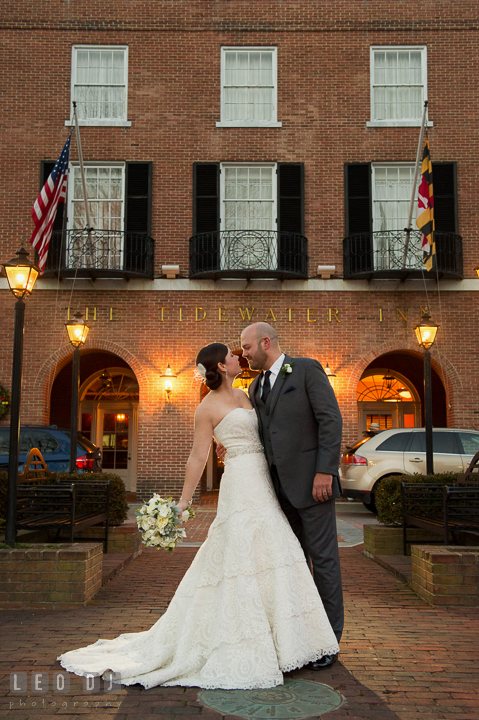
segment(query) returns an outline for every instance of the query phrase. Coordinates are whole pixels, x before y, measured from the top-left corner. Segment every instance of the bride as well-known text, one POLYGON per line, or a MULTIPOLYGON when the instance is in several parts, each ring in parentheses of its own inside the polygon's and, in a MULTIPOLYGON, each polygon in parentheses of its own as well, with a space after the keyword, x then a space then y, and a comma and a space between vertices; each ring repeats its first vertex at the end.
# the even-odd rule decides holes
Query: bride
POLYGON ((242 689, 269 688, 283 683, 283 674, 339 650, 336 638, 328 620, 301 547, 280 507, 273 488, 258 432, 256 414, 244 392, 231 386, 241 369, 238 358, 223 344, 214 343, 202 348, 195 363, 211 391, 196 410, 193 448, 188 460, 180 506, 183 511, 189 504, 204 468, 213 436, 226 447, 225 470, 222 478, 216 518, 209 529, 208 536, 182 580, 166 612, 148 631, 124 634, 113 640, 100 639, 93 645, 64 653, 58 658, 65 669, 82 676, 99 676, 110 670, 119 674, 123 685, 141 684, 146 688, 162 685, 197 686, 203 688, 242 689))

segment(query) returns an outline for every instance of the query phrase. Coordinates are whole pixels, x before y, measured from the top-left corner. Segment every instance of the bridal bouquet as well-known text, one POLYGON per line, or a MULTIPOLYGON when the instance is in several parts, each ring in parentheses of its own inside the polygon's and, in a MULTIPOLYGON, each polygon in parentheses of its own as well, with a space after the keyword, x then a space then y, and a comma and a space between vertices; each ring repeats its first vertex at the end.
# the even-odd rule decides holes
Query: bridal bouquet
POLYGON ((149 501, 136 511, 138 527, 142 533, 142 542, 148 547, 165 548, 172 552, 178 543, 186 537, 185 529, 178 527, 183 523, 196 515, 189 506, 183 513, 171 498, 163 499, 156 492, 149 501))

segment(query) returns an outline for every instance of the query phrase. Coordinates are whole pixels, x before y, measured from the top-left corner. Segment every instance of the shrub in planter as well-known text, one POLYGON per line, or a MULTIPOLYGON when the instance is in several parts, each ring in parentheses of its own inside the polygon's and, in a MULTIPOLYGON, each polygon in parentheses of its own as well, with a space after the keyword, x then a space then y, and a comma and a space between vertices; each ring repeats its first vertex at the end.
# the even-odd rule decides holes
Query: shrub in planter
MULTIPOLYGON (((128 504, 126 500, 126 490, 123 480, 115 474, 103 473, 73 474, 65 473, 56 473, 57 479, 63 481, 68 480, 72 482, 82 482, 80 481, 96 482, 110 480, 110 496, 109 519, 109 525, 116 526, 122 525, 126 518, 128 511, 128 504)), ((91 505, 90 509, 95 509, 91 505)), ((98 510, 101 510, 99 505, 98 510)))
MULTIPOLYGON (((375 492, 375 496, 377 511, 377 518, 380 523, 390 527, 398 527, 402 525, 402 510, 401 487, 401 482, 424 484, 455 485, 457 480, 457 473, 442 473, 444 474, 422 475, 418 474, 410 475, 401 475, 388 477, 381 480, 375 492)), ((441 512, 442 510, 442 497, 441 499, 441 512)))
MULTIPOLYGON (((50 484, 56 480, 75 482, 79 482, 83 481, 94 482, 110 480, 110 497, 109 522, 111 526, 115 526, 122 525, 127 516, 128 510, 128 504, 126 501, 126 490, 123 480, 117 475, 105 473, 77 474, 60 473, 54 474, 54 479, 44 479, 36 481, 39 485, 50 484)), ((0 470, 0 527, 2 524, 2 520, 5 521, 7 510, 7 492, 8 476, 6 472, 0 470)), ((93 506, 89 506, 89 510, 93 509, 93 506)))

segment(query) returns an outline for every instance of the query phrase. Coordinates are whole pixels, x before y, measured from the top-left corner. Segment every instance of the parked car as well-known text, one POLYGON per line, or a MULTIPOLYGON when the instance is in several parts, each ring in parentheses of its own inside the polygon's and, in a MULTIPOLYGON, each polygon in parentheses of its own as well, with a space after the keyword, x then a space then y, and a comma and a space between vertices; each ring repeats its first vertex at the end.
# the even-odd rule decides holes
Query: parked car
MULTIPOLYGON (((30 450, 35 447, 40 450, 48 467, 51 472, 69 472, 70 446, 70 431, 60 429, 53 425, 49 426, 39 425, 21 426, 20 434, 19 455, 19 472, 22 472, 30 450)), ((79 432, 77 438, 77 453, 76 468, 77 472, 101 472, 101 450, 79 432)), ((7 470, 9 459, 9 443, 10 427, 0 427, 0 470, 7 470)))
MULTIPOLYGON (((387 477, 400 474, 426 474, 426 449, 424 428, 397 428, 380 432, 372 437, 368 436, 364 437, 342 455, 340 465, 340 478, 343 496, 362 500, 366 508, 375 513, 375 493, 381 480, 387 477)), ((464 473, 473 457, 479 450, 479 432, 470 430, 453 428, 439 428, 433 430, 433 456, 435 473, 451 472, 464 473)))

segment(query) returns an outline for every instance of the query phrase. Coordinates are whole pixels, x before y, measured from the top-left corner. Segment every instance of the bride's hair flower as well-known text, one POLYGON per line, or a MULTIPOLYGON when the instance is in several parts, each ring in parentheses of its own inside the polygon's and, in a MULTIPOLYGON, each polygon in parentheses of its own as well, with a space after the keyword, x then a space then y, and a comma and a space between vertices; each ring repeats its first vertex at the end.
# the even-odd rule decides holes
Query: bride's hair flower
POLYGON ((198 363, 196 367, 199 373, 204 380, 206 377, 206 369, 204 365, 200 363, 198 363))

